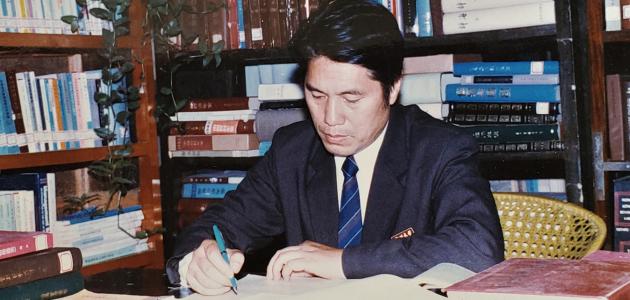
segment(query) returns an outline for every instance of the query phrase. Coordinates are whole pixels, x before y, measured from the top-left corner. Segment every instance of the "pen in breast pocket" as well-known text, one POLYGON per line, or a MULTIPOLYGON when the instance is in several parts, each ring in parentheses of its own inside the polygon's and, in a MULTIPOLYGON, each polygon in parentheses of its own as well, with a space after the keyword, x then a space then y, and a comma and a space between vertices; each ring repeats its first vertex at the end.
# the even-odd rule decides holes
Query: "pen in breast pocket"
MULTIPOLYGON (((223 258, 228 265, 230 265, 230 261, 227 252, 224 239, 221 232, 216 224, 214 224, 213 227, 213 232, 220 251, 223 258)), ((235 294, 237 294, 237 281, 236 279, 233 275, 230 279, 232 289, 235 294)))

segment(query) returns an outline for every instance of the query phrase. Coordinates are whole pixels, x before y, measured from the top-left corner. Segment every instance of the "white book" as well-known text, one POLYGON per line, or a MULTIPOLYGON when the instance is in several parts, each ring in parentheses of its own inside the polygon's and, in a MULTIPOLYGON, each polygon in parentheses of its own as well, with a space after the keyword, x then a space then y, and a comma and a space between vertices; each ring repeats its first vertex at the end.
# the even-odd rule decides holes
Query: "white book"
POLYGON ((51 232, 56 228, 54 227, 57 223, 56 190, 56 182, 54 173, 51 172, 46 174, 48 190, 47 191, 48 195, 47 199, 49 224, 48 231, 51 232))
POLYGON ((13 191, 0 191, 0 230, 15 231, 15 221, 13 205, 13 191))
MULTIPOLYGON (((88 221, 77 223, 71 224, 71 221, 65 220, 61 221, 57 221, 58 227, 55 228, 55 232, 60 233, 66 231, 79 230, 89 230, 88 226, 116 226, 118 217, 117 215, 112 215, 114 216, 105 217, 88 221)), ((131 220, 143 219, 144 217, 142 210, 136 210, 129 212, 123 213, 119 215, 120 222, 123 222, 131 220)))
POLYGON ((605 31, 617 31, 621 30, 621 20, 622 18, 621 13, 621 9, 620 0, 605 0, 604 4, 605 26, 605 31))
POLYGON ((83 255, 83 265, 86 266, 117 258, 147 251, 154 246, 145 240, 143 242, 133 245, 115 249, 112 249, 108 251, 94 254, 83 255))
MULTIPOLYGON (((63 232, 63 234, 53 232, 55 246, 62 245, 68 245, 78 241, 100 238, 104 238, 104 237, 109 235, 113 235, 119 232, 125 234, 116 226, 105 226, 101 227, 93 227, 89 230, 83 231, 73 231, 63 232)), ((132 233, 136 231, 136 229, 140 227, 143 220, 132 220, 119 223, 120 227, 132 233)))
POLYGON ((482 84, 486 83, 491 84, 512 84, 516 85, 521 84, 559 84, 559 74, 543 74, 539 75, 523 74, 515 74, 517 75, 495 76, 467 75, 461 75, 461 84, 482 84), (493 79, 496 79, 501 77, 502 81, 493 81, 493 79))
POLYGON ((441 0, 441 8, 444 13, 459 12, 482 9, 494 8, 508 6, 521 5, 531 3, 539 3, 544 2, 550 0, 441 0))
POLYGON ((37 89, 37 83, 35 79, 34 71, 26 72, 27 84, 28 88, 30 89, 29 94, 29 98, 32 115, 34 118, 34 135, 35 141, 38 145, 39 151, 43 151, 46 149, 44 140, 45 136, 43 122, 42 109, 40 103, 40 98, 37 89))
POLYGON ((219 111, 190 112, 178 112, 175 116, 171 116, 171 121, 203 121, 226 120, 246 120, 244 121, 255 119, 256 114, 257 110, 251 110, 246 110, 219 111))
POLYGON ((39 88, 43 113, 43 123, 45 128, 46 128, 43 132, 43 142, 47 145, 49 150, 52 150, 52 145, 53 141, 52 136, 51 120, 50 107, 49 105, 50 101, 48 94, 46 85, 45 80, 41 79, 35 79, 36 82, 39 88))
POLYGON ((419 73, 417 74, 405 74, 402 78, 399 101, 403 105, 440 102, 444 100, 446 85, 454 83, 460 83, 460 77, 456 77, 451 73, 419 73))
POLYGON ((548 2, 493 8, 453 13, 447 13, 443 15, 443 30, 444 34, 454 34, 492 30, 505 29, 551 24, 555 24, 555 6, 553 0, 548 2))
POLYGON ((35 220, 35 205, 34 192, 30 190, 15 190, 13 194, 13 198, 14 216, 16 224, 15 231, 36 231, 35 220))
POLYGON ((302 85, 293 83, 284 83, 282 84, 260 84, 258 87, 258 99, 261 101, 287 100, 291 100, 304 99, 304 91, 302 85))
POLYGON ((25 71, 16 73, 16 78, 18 93, 22 115, 24 122, 25 132, 25 136, 28 148, 28 152, 32 153, 40 151, 38 145, 35 141, 35 137, 34 132, 36 128, 34 120, 34 116, 32 114, 31 102, 29 100, 29 91, 27 83, 28 77, 25 71))

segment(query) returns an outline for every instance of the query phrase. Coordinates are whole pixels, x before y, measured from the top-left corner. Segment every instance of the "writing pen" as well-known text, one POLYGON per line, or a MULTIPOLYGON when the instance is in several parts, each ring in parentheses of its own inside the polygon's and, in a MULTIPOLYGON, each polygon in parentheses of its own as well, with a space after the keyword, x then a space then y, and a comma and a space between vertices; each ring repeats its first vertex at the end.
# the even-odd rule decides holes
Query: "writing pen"
MULTIPOLYGON (((230 261, 227 252, 224 239, 222 234, 217 225, 215 223, 213 226, 213 232, 221 254, 225 262, 229 265, 230 265, 230 261)), ((230 279, 232 289, 235 294, 237 294, 237 281, 236 279, 233 275, 230 279)))

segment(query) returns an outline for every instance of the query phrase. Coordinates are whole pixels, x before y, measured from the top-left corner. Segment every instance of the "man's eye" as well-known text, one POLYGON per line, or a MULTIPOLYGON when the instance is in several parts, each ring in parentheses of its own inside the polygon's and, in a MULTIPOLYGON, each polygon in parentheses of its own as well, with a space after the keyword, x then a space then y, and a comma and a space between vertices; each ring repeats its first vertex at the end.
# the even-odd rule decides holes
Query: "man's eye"
POLYGON ((319 94, 311 94, 312 97, 317 100, 321 100, 325 99, 325 95, 319 94))
POLYGON ((361 100, 363 98, 359 97, 344 97, 345 101, 352 103, 355 103, 361 100))

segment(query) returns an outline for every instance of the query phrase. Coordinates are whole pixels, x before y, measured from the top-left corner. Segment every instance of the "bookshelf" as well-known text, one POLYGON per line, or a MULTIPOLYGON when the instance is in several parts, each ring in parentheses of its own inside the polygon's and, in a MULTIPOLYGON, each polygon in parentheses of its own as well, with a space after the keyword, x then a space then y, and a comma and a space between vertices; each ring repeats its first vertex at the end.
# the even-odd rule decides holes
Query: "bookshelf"
POLYGON ((630 49, 630 31, 626 30, 616 31, 605 31, 604 5, 603 1, 586 1, 585 9, 589 13, 583 17, 582 38, 587 49, 584 53, 584 59, 585 63, 582 72, 585 81, 584 98, 591 101, 585 101, 585 110, 589 111, 590 118, 585 121, 589 127, 589 135, 584 138, 584 142, 593 150, 589 152, 592 163, 593 177, 590 196, 593 200, 594 210, 604 219, 611 230, 609 230, 607 247, 611 245, 610 240, 614 233, 613 190, 612 179, 630 174, 630 161, 614 161, 610 153, 608 134, 609 127, 607 113, 606 75, 613 74, 630 74, 629 60, 627 54, 630 49))
MULTIPOLYGON (((144 214, 143 227, 152 228, 162 226, 161 196, 160 191, 158 147, 156 136, 156 124, 153 114, 155 107, 155 88, 151 47, 142 43, 144 34, 141 21, 144 17, 144 4, 140 1, 133 1, 129 10, 129 20, 139 20, 130 23, 130 34, 119 41, 119 47, 127 49, 133 57, 142 58, 142 64, 137 63, 133 75, 132 82, 141 83, 144 91, 141 95, 140 106, 135 114, 136 140, 133 146, 132 155, 138 162, 139 178, 139 198, 144 214)), ((33 61, 39 59, 40 63, 26 66, 36 72, 56 72, 46 69, 46 57, 52 55, 80 54, 90 56, 97 56, 96 51, 102 47, 103 39, 99 36, 22 33, 4 33, 0 34, 0 60, 9 57, 23 57, 33 61)), ((0 156, 0 168, 1 172, 14 173, 33 171, 45 171, 76 165, 84 166, 93 161, 104 158, 108 152, 105 147, 5 155, 0 156)), ((149 250, 144 252, 84 267, 81 273, 88 275, 124 267, 145 267, 162 268, 164 263, 162 235, 155 235, 149 238, 149 250)), ((100 68, 101 64, 96 64, 93 68, 100 68)))
MULTIPOLYGON (((482 173, 489 179, 517 179, 562 178, 566 181, 567 200, 593 210, 593 202, 590 197, 591 187, 587 183, 593 179, 589 155, 590 151, 583 139, 587 129, 583 120, 585 116, 583 95, 582 86, 576 83, 576 78, 582 79, 580 69, 576 67, 582 58, 578 42, 577 22, 585 13, 585 7, 581 4, 568 0, 555 0, 556 24, 519 28, 418 38, 412 37, 405 37, 406 56, 418 56, 447 53, 480 54, 486 61, 537 60, 558 60, 560 65, 560 86, 562 117, 560 122, 561 138, 566 148, 561 151, 531 152, 508 152, 482 153, 480 157, 482 173)), ((203 168, 225 168, 246 169, 258 160, 254 158, 212 158, 206 157, 168 158, 166 151, 165 135, 162 135, 162 151, 164 159, 162 168, 165 215, 165 224, 168 229, 174 227, 174 213, 179 191, 177 179, 166 182, 166 178, 172 178, 173 174, 179 175, 183 172, 203 168)), ((285 52, 281 49, 240 49, 224 51, 228 58, 239 57, 254 64, 286 62, 285 52)), ((234 86, 237 95, 241 95, 245 89, 241 86, 234 86)))

